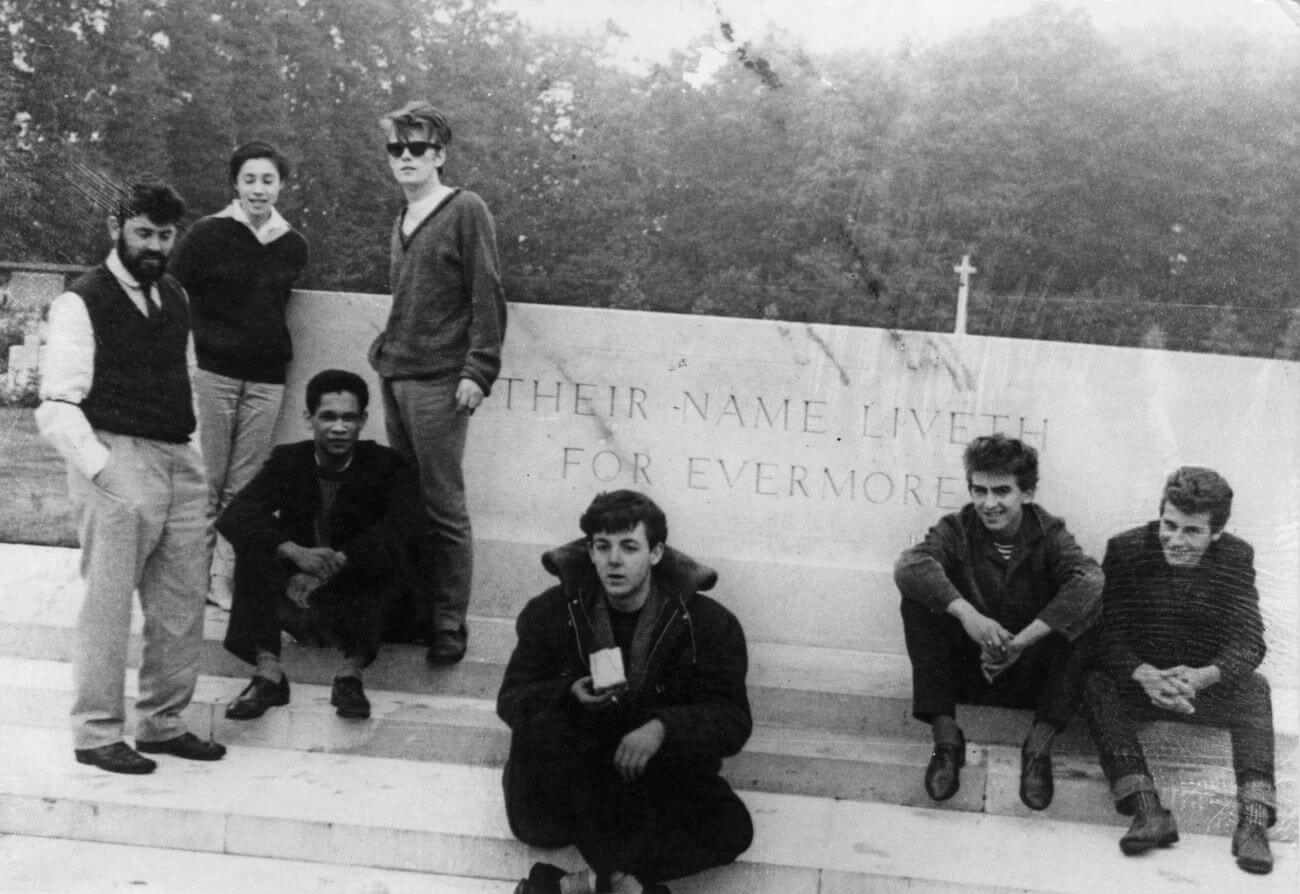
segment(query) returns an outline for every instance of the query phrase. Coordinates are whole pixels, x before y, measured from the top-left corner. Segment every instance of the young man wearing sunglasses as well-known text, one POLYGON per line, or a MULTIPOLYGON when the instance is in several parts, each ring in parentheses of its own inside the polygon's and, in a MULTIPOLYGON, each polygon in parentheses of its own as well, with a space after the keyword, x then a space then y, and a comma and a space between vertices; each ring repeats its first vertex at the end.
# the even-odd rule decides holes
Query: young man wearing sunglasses
POLYGON ((425 101, 414 101, 380 118, 392 175, 404 191, 406 204, 393 225, 389 282, 393 292, 392 309, 385 328, 371 347, 370 362, 381 378, 388 442, 418 468, 428 525, 418 576, 427 588, 421 607, 429 634, 428 662, 436 665, 456 662, 464 656, 467 642, 465 620, 472 583, 473 546, 461 467, 469 418, 488 393, 499 372, 506 315, 493 219, 484 201, 475 193, 443 184, 442 171, 452 133, 444 114, 425 101))

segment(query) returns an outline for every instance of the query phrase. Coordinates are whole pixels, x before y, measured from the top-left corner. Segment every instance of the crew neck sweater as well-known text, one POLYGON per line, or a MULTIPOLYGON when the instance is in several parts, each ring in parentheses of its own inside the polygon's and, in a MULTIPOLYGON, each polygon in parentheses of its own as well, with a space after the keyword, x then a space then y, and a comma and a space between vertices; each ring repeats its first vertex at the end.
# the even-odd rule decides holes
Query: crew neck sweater
POLYGON ((175 251, 169 269, 185 287, 189 295, 197 359, 200 369, 239 380, 283 385, 292 347, 284 313, 293 285, 308 261, 307 239, 293 229, 264 246, 244 223, 230 217, 213 215, 201 219, 190 227, 175 251))

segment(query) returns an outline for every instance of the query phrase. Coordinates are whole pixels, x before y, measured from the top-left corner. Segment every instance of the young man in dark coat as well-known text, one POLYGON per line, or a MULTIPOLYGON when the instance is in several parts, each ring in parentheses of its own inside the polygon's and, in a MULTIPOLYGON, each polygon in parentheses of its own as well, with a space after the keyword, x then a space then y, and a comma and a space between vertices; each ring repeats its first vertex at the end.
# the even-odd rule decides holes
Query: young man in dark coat
POLYGON ((726 608, 699 592, 713 587, 717 573, 666 545, 667 525, 661 509, 642 494, 625 490, 598 495, 579 521, 585 537, 544 554, 543 564, 561 583, 528 602, 517 621, 518 642, 503 679, 496 709, 513 733, 505 775, 506 807, 512 830, 520 840, 543 848, 575 844, 591 870, 569 873, 539 862, 517 888, 517 894, 667 891, 659 882, 729 863, 749 846, 753 829, 747 809, 719 774, 721 759, 739 752, 752 730, 746 688, 747 654, 742 626, 726 608))
POLYGON ((217 530, 231 542, 236 552, 234 597, 225 642, 225 649, 257 667, 250 683, 227 707, 226 718, 242 720, 260 717, 268 708, 289 703, 289 682, 280 665, 282 627, 304 641, 335 641, 345 656, 334 680, 331 701, 341 717, 367 718, 371 710, 362 685, 362 669, 374 660, 387 623, 401 602, 397 574, 402 546, 424 528, 415 473, 395 450, 358 438, 367 418, 368 388, 362 378, 348 371, 325 370, 307 384, 305 417, 313 439, 276 447, 258 474, 234 499, 217 520, 217 530))
POLYGON ((1179 840, 1172 813, 1162 808, 1135 729, 1139 721, 1162 720, 1229 728, 1240 812, 1231 850, 1242 870, 1269 873, 1273 863, 1265 829, 1276 821, 1273 720, 1269 684, 1256 670, 1266 653, 1251 548, 1246 542, 1224 531, 1231 509, 1233 490, 1217 472, 1203 467, 1181 467, 1167 479, 1160 504, 1160 518, 1110 539, 1103 564, 1106 577, 1098 663, 1085 677, 1085 702, 1101 762, 1120 813, 1135 816, 1131 828, 1119 841, 1124 854, 1135 855, 1179 840))
POLYGON ((948 800, 958 790, 966 740, 954 717, 957 702, 1034 709, 1034 721, 1021 750, 1020 800, 1033 810, 1046 809, 1055 793, 1050 756, 1054 736, 1068 724, 1079 698, 1090 639, 1084 635, 1099 612, 1102 575, 1097 563, 1082 552, 1062 521, 1031 502, 1038 480, 1037 452, 1019 440, 996 434, 975 438, 965 449, 964 462, 971 503, 940 520, 921 543, 904 551, 895 566, 907 647, 913 670, 913 716, 932 725, 934 749, 924 777, 927 793, 936 801, 948 800))

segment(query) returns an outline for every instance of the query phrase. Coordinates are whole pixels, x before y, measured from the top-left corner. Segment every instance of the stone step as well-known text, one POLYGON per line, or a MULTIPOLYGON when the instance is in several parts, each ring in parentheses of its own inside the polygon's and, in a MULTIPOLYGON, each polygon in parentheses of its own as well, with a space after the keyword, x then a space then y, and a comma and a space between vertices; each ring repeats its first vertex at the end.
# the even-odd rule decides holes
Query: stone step
MULTIPOLYGON (((904 654, 750 642, 749 690, 756 722, 770 725, 860 735, 886 735, 927 742, 926 729, 911 717, 910 665, 904 654)), ((0 600, 0 655, 69 660, 70 635, 79 605, 78 550, 0 543, 0 589, 22 597, 0 600)), ((459 665, 433 671, 423 661, 423 648, 388 645, 367 675, 368 684, 393 691, 493 699, 515 640, 513 619, 472 615, 469 654, 459 665)), ((1025 734, 1028 712, 1004 709, 962 707, 959 720, 969 739, 1007 746, 1019 745, 1025 734)), ((1157 738, 1176 743, 1178 759, 1220 763, 1226 736, 1215 731, 1170 724, 1157 738)), ((286 643, 285 663, 295 681, 328 683, 337 667, 337 653, 286 643)), ((221 648, 226 613, 209 609, 202 672, 217 676, 244 677, 248 667, 221 648)), ((1295 751, 1300 724, 1300 690, 1274 682, 1275 720, 1281 751, 1295 751)), ((1093 753, 1085 723, 1075 722, 1057 742, 1062 753, 1093 753)), ((131 651, 131 662, 139 662, 138 636, 131 651)))
MULTIPOLYGON (((7 758, 0 770, 0 833, 310 863, 322 877, 330 877, 326 865, 496 881, 497 888, 468 882, 464 891, 509 890, 538 858, 571 868, 580 865, 575 850, 540 851, 513 840, 506 825, 494 768, 249 746, 232 749, 222 762, 198 763, 163 757, 158 771, 147 777, 114 776, 70 761, 71 735, 64 729, 0 726, 7 758)), ((1119 853, 1115 828, 1056 821, 1046 817, 1007 817, 813 797, 741 791, 755 818, 756 842, 738 863, 672 885, 677 894, 765 892, 792 894, 858 894, 862 892, 1012 892, 1295 891, 1300 860, 1295 844, 1274 843, 1277 866, 1270 877, 1247 877, 1234 866, 1224 838, 1184 833, 1177 846, 1136 859, 1119 853)))
MULTIPOLYGON (((193 730, 234 747, 253 746, 493 767, 502 767, 509 748, 509 731, 495 715, 492 700, 391 691, 367 687, 373 714, 367 722, 339 719, 330 705, 328 686, 293 682, 290 705, 274 709, 255 722, 225 720, 224 707, 245 681, 202 675, 186 718, 193 730)), ((1019 756, 1016 748, 969 740, 961 788, 952 800, 936 806, 924 791, 921 770, 930 756, 927 743, 880 735, 867 736, 759 724, 743 752, 725 763, 724 774, 735 787, 752 791, 804 795, 1024 817, 1032 814, 1018 799, 1019 756)), ((1235 821, 1234 783, 1227 754, 1217 766, 1177 759, 1177 745, 1146 735, 1158 784, 1186 831, 1207 834, 1230 835, 1235 821)), ((72 701, 71 667, 65 662, 0 657, 0 715, 16 725, 66 729, 72 701)), ((1093 756, 1062 754, 1054 762, 1057 796, 1044 815, 1054 819, 1119 826, 1127 822, 1112 809, 1103 775, 1093 756)), ((1294 765, 1288 761, 1279 773, 1282 808, 1274 838, 1296 840, 1296 793, 1294 765)), ((136 674, 131 670, 126 681, 129 699, 136 693, 136 674)))
POLYGON ((0 866, 4 866, 3 890, 16 894, 23 892, 57 892, 61 894, 145 891, 197 894, 228 894, 232 891, 274 891, 283 894, 499 894, 510 889, 500 881, 312 862, 87 841, 64 838, 43 838, 21 835, 0 835, 0 866))

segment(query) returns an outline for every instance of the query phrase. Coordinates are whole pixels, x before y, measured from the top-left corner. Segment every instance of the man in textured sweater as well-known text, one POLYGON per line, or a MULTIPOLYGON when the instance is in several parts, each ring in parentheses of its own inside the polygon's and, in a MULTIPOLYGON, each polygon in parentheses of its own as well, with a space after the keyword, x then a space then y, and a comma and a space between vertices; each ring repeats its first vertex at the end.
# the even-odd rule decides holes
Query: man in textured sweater
POLYGON ((1135 727, 1140 722, 1161 719, 1229 728, 1238 799, 1238 821, 1231 848, 1242 870, 1269 873, 1273 863, 1265 830, 1276 821, 1273 720, 1269 684, 1256 670, 1266 653, 1251 548, 1246 542, 1224 531, 1234 495, 1226 480, 1211 468, 1181 467, 1166 480, 1158 519, 1110 539, 1102 566, 1106 575, 1098 661, 1085 677, 1085 703, 1101 762, 1120 813, 1135 816, 1119 847, 1130 856, 1178 841, 1174 817, 1161 806, 1135 727))
POLYGON ((974 439, 965 449, 964 462, 971 503, 932 527, 923 542, 904 551, 895 567, 908 654, 913 668, 913 715, 932 726, 934 748, 924 779, 929 796, 941 802, 957 792, 966 741, 954 718, 957 702, 1034 709, 1034 721, 1021 750, 1020 799, 1033 810, 1048 807, 1054 792, 1050 755, 1054 736, 1068 724, 1079 698, 1090 640, 1086 633, 1100 610, 1101 570, 1079 547, 1062 521, 1031 502, 1038 480, 1037 452, 1019 440, 995 434, 974 439))
POLYGON ((210 537, 205 476, 195 437, 196 423, 190 378, 195 362, 185 290, 164 269, 185 204, 168 185, 136 184, 121 198, 108 221, 115 247, 104 262, 81 277, 51 304, 47 347, 42 362, 41 403, 35 414, 40 431, 66 460, 70 495, 78 523, 84 596, 76 627, 73 664, 76 693, 73 708, 75 760, 115 773, 151 773, 157 765, 137 752, 161 753, 194 760, 218 760, 225 747, 187 732, 182 715, 194 693, 202 640, 210 537), (125 676, 133 597, 137 588, 145 621, 134 750, 123 741, 125 676))
POLYGON ((662 510, 643 494, 625 490, 597 495, 579 521, 585 538, 547 552, 542 562, 560 583, 527 603, 517 621, 518 640, 498 694, 497 711, 513 732, 504 778, 507 815, 512 831, 524 842, 543 848, 574 844, 592 869, 567 873, 552 865, 538 862, 516 889, 517 894, 666 893, 661 882, 731 862, 750 845, 753 829, 747 809, 718 773, 722 759, 740 751, 753 727, 746 689, 747 655, 743 628, 731 612, 702 593, 716 583, 717 573, 666 545, 667 525, 662 510))
POLYGON ((421 606, 430 640, 427 658, 432 665, 456 662, 464 656, 468 637, 465 621, 472 584, 473 550, 471 526, 465 499, 462 463, 469 418, 488 393, 499 372, 506 317, 493 218, 477 194, 443 184, 441 172, 452 135, 446 116, 426 102, 415 101, 381 118, 391 170, 407 202, 394 224, 391 242, 390 285, 394 297, 387 325, 371 347, 370 362, 383 381, 382 393, 389 443, 417 467, 429 527, 419 577, 428 587, 421 606))

